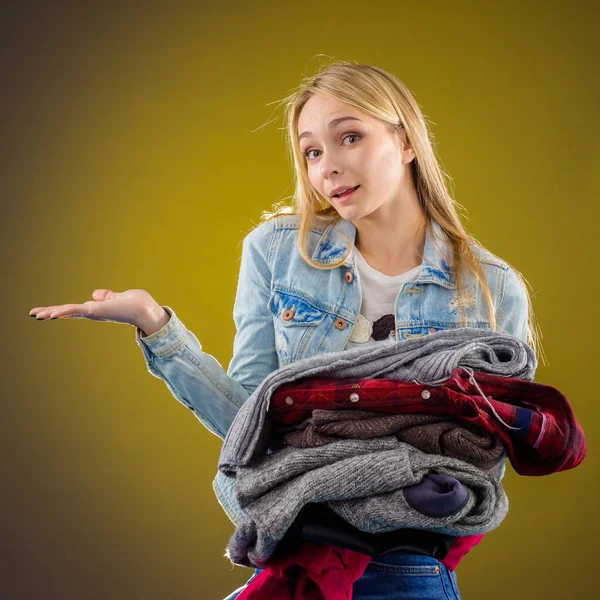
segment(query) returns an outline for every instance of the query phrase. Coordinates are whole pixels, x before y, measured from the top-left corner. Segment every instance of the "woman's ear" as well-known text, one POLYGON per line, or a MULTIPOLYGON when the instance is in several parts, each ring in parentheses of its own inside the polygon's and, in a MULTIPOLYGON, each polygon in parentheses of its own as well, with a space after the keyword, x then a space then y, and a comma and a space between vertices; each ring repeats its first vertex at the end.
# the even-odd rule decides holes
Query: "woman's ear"
POLYGON ((401 145, 402 161, 403 164, 407 164, 414 160, 416 156, 412 145, 408 139, 406 132, 406 130, 402 124, 397 129, 397 133, 401 145))

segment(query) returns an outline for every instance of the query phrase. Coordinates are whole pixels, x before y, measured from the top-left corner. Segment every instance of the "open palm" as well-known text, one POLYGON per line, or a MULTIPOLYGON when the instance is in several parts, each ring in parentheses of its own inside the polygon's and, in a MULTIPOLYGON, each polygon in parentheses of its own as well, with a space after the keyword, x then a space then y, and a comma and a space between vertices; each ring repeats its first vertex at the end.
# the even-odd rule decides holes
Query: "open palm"
POLYGON ((142 312, 154 301, 151 295, 143 289, 131 289, 120 293, 105 289, 96 289, 92 295, 93 300, 89 300, 81 304, 70 303, 61 305, 36 307, 30 310, 30 316, 34 316, 38 319, 75 318, 124 323, 136 325, 142 312))

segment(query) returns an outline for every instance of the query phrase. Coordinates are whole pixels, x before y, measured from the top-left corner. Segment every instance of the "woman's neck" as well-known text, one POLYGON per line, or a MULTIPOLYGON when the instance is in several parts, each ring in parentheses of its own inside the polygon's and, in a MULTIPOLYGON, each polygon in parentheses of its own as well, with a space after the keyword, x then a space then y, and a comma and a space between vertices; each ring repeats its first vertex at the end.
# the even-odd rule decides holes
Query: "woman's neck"
POLYGON ((418 214, 391 219, 385 215, 370 215, 354 223, 357 230, 355 244, 361 254, 373 268, 387 275, 395 275, 403 273, 421 264, 422 260, 426 236, 425 229, 426 221, 420 210, 418 214))

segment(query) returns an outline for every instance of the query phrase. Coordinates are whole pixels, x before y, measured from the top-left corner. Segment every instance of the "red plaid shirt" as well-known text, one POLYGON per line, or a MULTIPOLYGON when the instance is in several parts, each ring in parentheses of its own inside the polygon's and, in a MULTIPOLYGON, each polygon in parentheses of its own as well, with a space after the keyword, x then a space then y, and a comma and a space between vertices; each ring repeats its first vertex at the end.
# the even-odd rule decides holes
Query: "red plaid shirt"
POLYGON ((587 443, 583 432, 566 397, 555 387, 527 381, 476 372, 472 376, 460 366, 453 371, 451 377, 443 384, 434 386, 395 379, 360 379, 310 378, 280 386, 271 398, 269 412, 276 425, 297 424, 310 417, 312 409, 352 408, 390 413, 422 413, 448 415, 459 421, 480 427, 497 436, 506 444, 508 456, 515 471, 522 475, 544 475, 573 468, 581 463, 587 453, 587 443), (477 385, 485 395, 487 402, 479 392, 477 385))

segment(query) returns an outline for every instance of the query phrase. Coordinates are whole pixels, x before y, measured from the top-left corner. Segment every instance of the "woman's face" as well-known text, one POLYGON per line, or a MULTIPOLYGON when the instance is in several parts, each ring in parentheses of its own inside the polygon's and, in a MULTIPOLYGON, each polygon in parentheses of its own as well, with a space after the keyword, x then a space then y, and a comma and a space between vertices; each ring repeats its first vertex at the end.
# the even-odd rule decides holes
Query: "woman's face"
POLYGON ((406 140, 404 129, 400 129, 395 142, 394 135, 383 123, 360 110, 349 106, 342 102, 319 95, 314 95, 305 104, 299 117, 298 126, 299 144, 305 158, 309 178, 312 185, 339 213, 342 218, 352 220, 366 216, 385 204, 401 197, 404 190, 412 187, 408 163, 414 158, 414 152, 406 140), (332 191, 341 186, 352 187, 361 186, 348 198, 332 196, 332 191), (345 116, 354 118, 341 121, 345 116))

